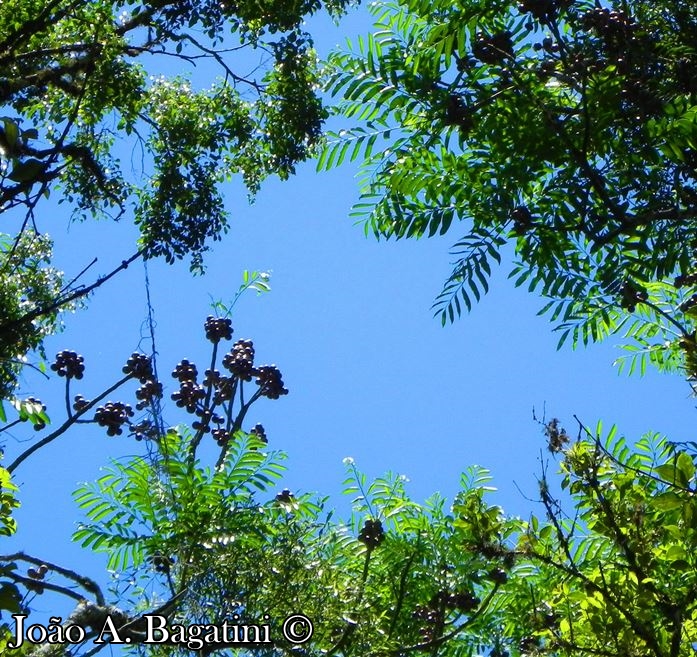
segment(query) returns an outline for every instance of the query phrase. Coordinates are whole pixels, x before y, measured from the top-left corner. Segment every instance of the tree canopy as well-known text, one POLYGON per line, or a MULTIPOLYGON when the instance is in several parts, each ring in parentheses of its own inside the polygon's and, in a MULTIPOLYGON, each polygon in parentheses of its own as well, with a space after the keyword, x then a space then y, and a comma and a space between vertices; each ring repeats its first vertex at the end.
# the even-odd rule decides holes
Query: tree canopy
POLYGON ((697 15, 694 3, 675 0, 652 2, 607 2, 553 0, 463 2, 409 0, 372 3, 376 32, 330 57, 327 88, 338 97, 338 113, 355 124, 331 135, 319 168, 332 168, 347 158, 362 162, 361 199, 353 212, 373 234, 387 238, 414 238, 461 231, 453 248, 454 268, 434 306, 443 322, 452 321, 486 291, 493 264, 514 253, 511 277, 550 300, 543 310, 558 324, 562 339, 588 343, 625 328, 641 352, 640 365, 648 360, 669 368, 685 364, 689 373, 695 373, 694 283, 696 190, 695 88, 697 15))
POLYGON ((0 251, 2 274, 0 325, 0 383, 3 398, 10 393, 27 350, 39 348, 43 335, 60 328, 58 312, 89 293, 110 277, 107 273, 89 285, 82 280, 64 281, 51 263, 50 240, 43 235, 48 225, 40 210, 42 200, 52 194, 70 205, 75 217, 129 217, 139 228, 140 238, 132 253, 120 255, 125 264, 138 257, 190 258, 192 270, 198 271, 210 241, 219 239, 228 226, 219 185, 239 175, 253 194, 270 173, 285 178, 310 154, 319 137, 325 111, 316 91, 317 77, 311 36, 302 25, 305 18, 324 9, 337 16, 349 0, 286 2, 159 2, 130 3, 78 0, 10 1, 0 5, 0 102, 5 109, 1 130, 0 209, 8 218, 0 251), (198 83, 189 75, 198 61, 215 62, 219 78, 198 83), (169 59, 181 63, 182 76, 160 75, 160 69, 169 59), (122 161, 129 147, 140 153, 141 165, 122 161), (261 64, 248 65, 254 51, 261 57, 261 64))
MULTIPOLYGON (((16 231, 0 239, 0 399, 13 398, 1 411, 0 536, 12 536, 20 496, 15 475, 34 454, 84 423, 97 433, 133 439, 139 453, 111 462, 101 478, 81 484, 73 495, 83 517, 73 537, 84 548, 108 555, 108 569, 124 575, 109 588, 46 555, 0 552, 0 653, 28 657, 89 657, 114 646, 142 655, 257 655, 265 657, 646 657, 689 657, 697 640, 697 566, 695 562, 697 445, 650 433, 635 441, 576 419, 575 436, 556 418, 539 421, 556 473, 543 458, 535 508, 526 519, 510 515, 492 500, 491 476, 483 467, 466 467, 452 503, 435 494, 421 504, 410 498, 405 478, 391 473, 371 481, 347 458, 345 491, 353 501, 349 518, 336 519, 325 496, 272 490, 284 471, 284 455, 248 417, 249 408, 288 394, 280 368, 259 363, 253 340, 233 340, 232 305, 247 289, 268 290, 267 275, 247 272, 231 307, 219 303, 202 325, 210 350, 205 367, 184 358, 162 377, 152 354, 132 353, 102 390, 90 386, 91 365, 78 352, 63 348, 49 363, 65 408, 47 409, 38 397, 13 396, 24 357, 59 327, 60 315, 140 257, 189 258, 198 271, 208 244, 227 230, 219 184, 239 173, 253 193, 267 174, 286 176, 316 148, 325 111, 316 92, 318 74, 303 18, 323 8, 339 13, 346 2, 149 3, 130 5, 64 0, 37 3, 17 0, 0 4, 0 90, 9 115, 3 118, 2 211, 17 219, 16 231), (52 261, 50 241, 39 228, 41 198, 57 194, 80 215, 131 215, 141 234, 134 253, 92 284, 66 283, 52 261), (148 53, 190 63, 212 57, 225 77, 208 90, 184 78, 149 78, 142 57, 148 53), (56 595, 74 606, 69 616, 51 622, 45 636, 13 649, 12 614, 42 623, 37 596, 56 595), (268 53, 267 67, 255 78, 242 77, 227 60, 242 47, 268 53), (215 628, 228 619, 267 629, 274 640, 239 641, 221 637, 215 628), (117 146, 121 138, 130 138, 144 150, 141 176, 126 175, 117 146), (149 635, 147 618, 155 613, 186 633, 149 635), (166 395, 175 403, 176 422, 165 422, 160 404, 166 395), (81 627, 80 641, 65 640, 69 626, 81 627), (9 431, 22 438, 7 446, 9 431)), ((329 61, 329 89, 344 96, 339 109, 362 124, 330 138, 319 165, 329 169, 345 159, 365 159, 364 198, 357 211, 379 237, 415 237, 450 232, 462 220, 468 232, 457 246, 455 269, 435 307, 446 322, 486 291, 492 262, 514 252, 513 276, 549 298, 546 310, 575 345, 624 329, 633 342, 629 370, 650 362, 697 377, 693 214, 695 210, 694 64, 697 13, 690 3, 527 0, 521 2, 413 0, 373 5, 380 29, 351 52, 334 54, 329 61)))
MULTIPOLYGON (((540 513, 521 520, 490 501, 491 477, 482 467, 468 467, 461 477, 461 491, 450 504, 438 494, 419 504, 408 496, 405 478, 390 474, 370 482, 351 459, 346 459, 345 492, 353 498, 353 514, 347 521, 333 520, 326 498, 284 490, 274 495, 270 491, 284 471, 283 454, 270 446, 262 425, 241 431, 249 407, 263 397, 273 400, 287 392, 278 369, 256 365, 252 341, 237 341, 221 356, 233 328, 227 318, 209 318, 204 325, 213 350, 211 367, 201 379, 195 362, 180 361, 171 372, 177 386, 171 397, 192 419, 189 426, 163 428, 134 418, 130 403, 102 401, 130 381, 139 381, 136 409, 151 405, 163 394, 147 357, 133 354, 116 384, 90 401, 77 396, 65 419, 47 439, 56 440, 76 422, 90 420, 109 435, 126 432, 149 448, 144 454, 112 463, 99 480, 81 485, 74 495, 86 518, 73 537, 85 547, 109 555, 109 568, 129 576, 107 596, 98 582, 40 556, 20 552, 0 555, 0 611, 4 614, 31 612, 37 595, 56 593, 75 602, 74 612, 50 632, 76 624, 85 629, 84 640, 72 646, 64 641, 25 643, 14 655, 40 656, 95 655, 108 618, 116 631, 100 647, 127 642, 142 655, 188 654, 331 655, 553 656, 622 657, 628 654, 679 657, 690 655, 696 638, 695 573, 692 546, 697 525, 693 501, 696 479, 695 444, 678 445, 650 432, 632 446, 615 429, 579 427, 574 439, 556 419, 541 423, 550 453, 558 458, 559 474, 539 473, 540 513), (251 625, 267 618, 272 643, 242 647, 209 629, 232 617, 251 625), (183 638, 170 631, 148 644, 147 613, 164 616, 171 627, 207 627, 183 638), (298 614, 310 620, 312 632, 295 638, 284 633, 284 620, 298 614)), ((15 491, 9 477, 43 444, 33 443, 3 471, 2 531, 11 534, 15 491)), ((80 358, 66 350, 57 355, 54 369, 66 386, 88 372, 80 358)), ((0 645, 6 653, 13 633, 6 622, 0 645)), ((41 406, 24 409, 26 419, 40 413, 41 406)))

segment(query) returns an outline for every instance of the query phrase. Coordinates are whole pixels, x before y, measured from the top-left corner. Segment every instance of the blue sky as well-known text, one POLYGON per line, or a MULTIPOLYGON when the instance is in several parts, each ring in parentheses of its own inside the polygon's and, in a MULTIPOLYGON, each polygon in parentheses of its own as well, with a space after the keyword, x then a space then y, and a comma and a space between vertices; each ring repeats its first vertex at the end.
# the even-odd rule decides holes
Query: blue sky
MULTIPOLYGON (((230 300, 240 283, 243 269, 272 270, 271 293, 260 297, 248 292, 238 304, 233 318, 234 338, 253 338, 259 363, 276 363, 291 393, 277 401, 261 400, 248 415, 249 425, 263 422, 272 448, 287 451, 289 471, 279 487, 332 495, 332 503, 346 512, 349 502, 340 495, 344 473, 343 458, 350 455, 371 478, 390 470, 409 476, 412 495, 420 501, 437 490, 450 497, 457 491, 459 475, 471 463, 491 468, 500 504, 511 513, 526 515, 534 508, 524 495, 534 497, 540 457, 547 458, 541 428, 532 420, 532 409, 560 419, 575 434, 574 413, 592 427, 600 417, 608 427, 615 422, 630 441, 649 429, 664 432, 677 441, 693 439, 694 402, 683 380, 650 372, 645 378, 618 376, 611 362, 620 354, 613 341, 584 349, 555 351, 557 338, 547 320, 535 315, 544 302, 508 282, 506 264, 495 274, 490 294, 460 321, 443 329, 430 308, 449 271, 448 247, 460 237, 456 226, 444 239, 377 243, 347 216, 358 195, 354 168, 348 166, 320 175, 309 162, 288 182, 268 181, 251 207, 240 185, 230 184, 225 197, 231 217, 231 233, 206 257, 207 275, 192 279, 185 264, 149 263, 161 375, 173 391, 168 373, 182 357, 206 366, 210 350, 202 329, 212 298, 230 300)), ((79 481, 95 478, 111 458, 138 453, 142 446, 126 437, 108 438, 102 429, 89 425, 69 433, 28 460, 17 472, 23 506, 17 515, 21 527, 12 545, 69 567, 86 570, 103 581, 103 558, 89 558, 69 540, 79 514, 70 496, 79 481)), ((85 355, 86 378, 72 390, 89 398, 117 377, 130 352, 142 348, 146 313, 143 264, 137 263, 97 292, 83 311, 66 317, 67 331, 46 341, 49 355, 68 347, 85 355)), ((56 241, 56 261, 70 277, 96 257, 100 258, 90 275, 106 272, 132 252, 135 233, 128 221, 70 224, 65 206, 44 206, 42 221, 56 241)), ((335 30, 326 20, 316 35, 320 52, 367 27, 365 16, 360 13, 335 30)), ((44 398, 54 419, 60 419, 62 385, 28 377, 25 392, 44 398)), ((183 419, 171 401, 165 406, 165 417, 175 424, 183 419)), ((23 446, 9 440, 6 464, 23 446)), ((134 388, 112 399, 132 400, 134 388)))

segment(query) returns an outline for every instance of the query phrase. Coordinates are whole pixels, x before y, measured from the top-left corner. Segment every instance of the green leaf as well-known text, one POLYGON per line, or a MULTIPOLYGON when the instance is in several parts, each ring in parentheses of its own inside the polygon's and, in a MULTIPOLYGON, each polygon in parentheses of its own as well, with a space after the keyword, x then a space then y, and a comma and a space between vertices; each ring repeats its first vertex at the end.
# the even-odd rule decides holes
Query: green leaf
POLYGON ((669 491, 656 496, 653 501, 657 509, 664 511, 672 511, 681 508, 684 504, 682 498, 672 491, 669 491))
POLYGON ((10 154, 14 153, 18 145, 19 133, 19 128, 16 122, 8 118, 3 118, 4 135, 10 154))
POLYGON ((37 181, 46 168, 46 164, 34 158, 29 158, 21 162, 17 161, 14 165, 12 170, 8 177, 12 180, 20 183, 37 181))
POLYGON ((22 596, 16 585, 11 583, 4 582, 0 584, 0 610, 6 610, 13 614, 21 613, 22 609, 21 604, 22 596))
POLYGON ((695 466, 692 458, 686 452, 681 452, 677 458, 676 467, 680 475, 680 481, 682 486, 687 487, 694 476, 695 472, 695 466))

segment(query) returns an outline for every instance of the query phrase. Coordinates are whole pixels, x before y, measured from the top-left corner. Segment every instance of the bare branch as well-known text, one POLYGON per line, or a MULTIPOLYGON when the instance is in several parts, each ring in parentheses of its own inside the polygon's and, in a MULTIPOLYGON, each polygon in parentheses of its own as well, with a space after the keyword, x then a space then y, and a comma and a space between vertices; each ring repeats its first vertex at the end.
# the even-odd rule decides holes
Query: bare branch
POLYGON ((52 442, 65 432, 69 427, 78 422, 81 417, 95 406, 106 397, 126 382, 133 378, 133 374, 128 374, 87 404, 77 412, 69 417, 59 428, 41 440, 30 447, 17 457, 7 468, 10 473, 14 472, 19 465, 30 456, 41 448, 52 442))

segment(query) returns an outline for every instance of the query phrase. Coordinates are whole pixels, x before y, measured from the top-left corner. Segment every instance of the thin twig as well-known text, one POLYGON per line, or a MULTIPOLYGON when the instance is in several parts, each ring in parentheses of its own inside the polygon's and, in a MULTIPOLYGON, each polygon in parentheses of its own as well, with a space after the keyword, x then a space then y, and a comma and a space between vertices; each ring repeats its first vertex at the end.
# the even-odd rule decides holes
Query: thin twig
POLYGON ((69 427, 77 422, 86 412, 90 410, 112 392, 128 381, 133 378, 133 374, 128 374, 87 404, 77 412, 69 417, 60 427, 40 441, 31 446, 16 458, 7 468, 9 473, 14 472, 19 465, 36 451, 53 441, 65 432, 69 427))
POLYGON ((89 294, 112 278, 119 272, 126 269, 129 265, 144 254, 145 249, 141 249, 129 258, 125 260, 108 274, 100 277, 92 284, 76 291, 64 298, 58 299, 47 305, 36 309, 14 320, 0 325, 0 333, 6 331, 15 329, 20 326, 31 322, 37 318, 53 312, 70 303, 89 294))

